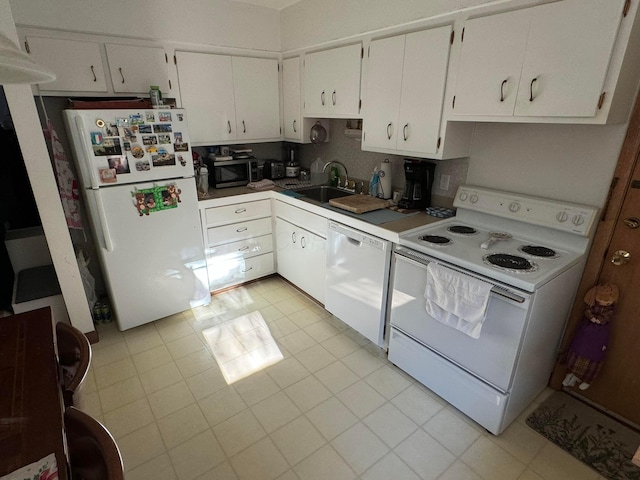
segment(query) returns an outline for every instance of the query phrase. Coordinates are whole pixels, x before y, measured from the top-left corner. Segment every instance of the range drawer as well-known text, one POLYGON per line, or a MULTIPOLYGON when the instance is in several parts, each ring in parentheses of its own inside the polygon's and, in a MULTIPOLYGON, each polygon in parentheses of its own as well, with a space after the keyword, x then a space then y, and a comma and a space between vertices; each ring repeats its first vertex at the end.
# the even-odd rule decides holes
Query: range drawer
POLYGON ((207 255, 223 256, 232 256, 248 258, 273 251, 273 238, 271 234, 261 236, 224 244, 213 246, 207 249, 207 255))
POLYGON ((272 230, 271 217, 231 224, 207 229, 207 246, 214 246, 234 242, 264 235, 270 234, 272 230))
POLYGON ((265 276, 275 272, 274 263, 274 256, 273 251, 265 254, 256 256, 249 258, 242 258, 218 256, 208 259, 208 266, 210 290, 213 291, 235 285, 265 276))
POLYGON ((241 203, 224 206, 208 208, 205 211, 205 219, 207 227, 213 226, 222 225, 271 216, 271 208, 269 199, 241 203))

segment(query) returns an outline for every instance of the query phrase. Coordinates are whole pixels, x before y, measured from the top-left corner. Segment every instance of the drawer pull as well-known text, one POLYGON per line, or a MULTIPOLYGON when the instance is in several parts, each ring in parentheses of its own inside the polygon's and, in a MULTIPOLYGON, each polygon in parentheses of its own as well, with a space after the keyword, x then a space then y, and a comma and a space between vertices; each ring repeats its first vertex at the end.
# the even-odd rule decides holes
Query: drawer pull
POLYGON ((292 232, 291 236, 292 240, 292 243, 296 244, 296 232, 292 232))
POLYGON ((245 251, 249 250, 249 246, 246 246, 239 248, 238 251, 245 251))
POLYGON ((248 227, 241 227, 236 230, 236 232, 240 233, 241 232, 247 231, 248 229, 248 227))
POLYGON ((234 211, 236 212, 234 213, 239 214, 246 212, 246 208, 238 208, 238 209, 234 211))
POLYGON ((301 246, 302 248, 306 248, 306 237, 302 236, 304 237, 301 237, 301 242, 300 240, 301 246))
POLYGON ((245 273, 250 271, 254 268, 252 267, 247 268, 249 269, 245 269, 241 272, 245 273))

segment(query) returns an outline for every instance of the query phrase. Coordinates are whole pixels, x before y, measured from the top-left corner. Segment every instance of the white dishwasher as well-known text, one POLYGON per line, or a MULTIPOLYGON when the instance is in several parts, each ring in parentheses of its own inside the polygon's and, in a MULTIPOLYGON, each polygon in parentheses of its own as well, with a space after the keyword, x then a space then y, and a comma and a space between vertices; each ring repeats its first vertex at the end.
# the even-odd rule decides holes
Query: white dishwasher
POLYGON ((384 330, 386 313, 391 251, 391 242, 379 238, 330 220, 327 241, 327 260, 325 308, 334 315, 380 347, 384 347, 384 330))

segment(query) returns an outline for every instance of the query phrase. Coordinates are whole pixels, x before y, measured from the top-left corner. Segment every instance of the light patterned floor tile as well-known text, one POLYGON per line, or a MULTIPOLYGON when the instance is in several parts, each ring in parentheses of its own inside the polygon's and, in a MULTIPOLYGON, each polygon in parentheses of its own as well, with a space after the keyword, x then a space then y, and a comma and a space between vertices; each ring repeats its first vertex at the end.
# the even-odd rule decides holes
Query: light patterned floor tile
POLYGON ((423 427, 425 431, 435 438, 450 451, 455 455, 459 456, 483 434, 473 427, 459 415, 457 415, 449 408, 444 408, 431 418, 423 427))
POLYGON ((260 371, 233 384, 236 390, 242 397, 246 404, 250 406, 255 404, 274 394, 280 390, 280 388, 270 376, 265 371, 260 371))
POLYGON ((298 330, 294 332, 279 339, 279 342, 293 355, 294 355, 315 345, 316 341, 305 332, 302 330, 298 330))
POLYGON ((524 471, 525 465, 521 462, 494 443, 488 437, 484 436, 475 441, 460 457, 463 462, 469 466, 483 478, 498 478, 506 480, 515 480, 524 471))
POLYGON ((500 436, 490 436, 489 438, 494 442, 526 465, 530 463, 540 452, 547 442, 542 436, 527 426, 514 421, 500 436))
MULTIPOLYGON (((457 459, 437 480, 484 480, 470 468, 462 462, 457 459)), ((521 478, 520 480, 525 480, 521 478)))
POLYGON ((217 366, 187 378, 186 381, 190 389, 196 400, 200 400, 221 390, 228 385, 217 366))
POLYGON ((190 323, 182 318, 176 322, 164 323, 160 322, 157 326, 159 334, 164 342, 168 343, 192 334, 195 333, 190 323))
POLYGON ((231 458, 231 463, 240 480, 273 480, 288 470, 289 466, 272 441, 269 437, 265 437, 231 458))
POLYGON ((277 446, 280 451, 291 465, 295 465, 325 444, 325 440, 322 436, 309 421, 306 417, 300 416, 288 424, 271 434, 271 438, 277 446))
POLYGON ((338 358, 342 358, 362 348, 356 343, 348 337, 342 333, 337 335, 326 340, 321 343, 328 351, 338 358))
POLYGON ((174 362, 172 362, 148 371, 139 375, 143 387, 147 395, 179 382, 183 380, 183 378, 174 362))
MULTIPOLYGON (((436 478, 446 470, 455 460, 454 456, 434 439, 421 429, 419 429, 394 449, 395 453, 424 480, 431 480, 436 478)), ((487 477, 492 479, 496 479, 501 477, 487 477)))
POLYGON ((211 427, 212 427, 229 418, 248 407, 242 398, 233 387, 227 387, 197 402, 211 427))
POLYGON ((225 454, 216 439, 212 431, 208 429, 206 431, 179 445, 169 450, 169 455, 175 470, 180 480, 192 480, 209 471, 226 460, 225 454))
POLYGON ((529 465, 529 469, 546 480, 560 479, 565 480, 597 480, 598 474, 566 452, 550 442, 548 442, 529 465))
POLYGON ((384 365, 382 361, 361 348, 350 354, 349 354, 342 358, 342 362, 353 371, 362 378, 363 378, 380 368, 384 365))
MULTIPOLYGON (((322 321, 318 321, 307 327, 303 329, 307 333, 318 342, 323 342, 339 334, 341 331, 326 322, 322 321)), ((322 317, 316 316, 318 320, 322 320, 322 317)))
POLYGON ((356 473, 361 474, 370 467, 381 459, 389 450, 387 446, 372 432, 362 423, 359 422, 347 430, 331 441, 331 445, 336 449, 349 465, 356 473))
POLYGON ((421 480, 412 469, 409 467, 396 455, 392 451, 386 455, 369 469, 360 477, 364 480, 387 480, 391 479, 414 480, 421 480))
POLYGON ((330 398, 307 412, 306 416, 323 435, 327 440, 331 440, 358 422, 358 418, 345 406, 335 396, 330 398))
POLYGON ((165 444, 168 449, 172 448, 190 439, 200 433, 209 428, 209 427, 198 405, 194 403, 186 407, 168 415, 160 419, 157 423, 165 444))
POLYGON ((239 480, 233 469, 229 461, 225 461, 213 469, 198 477, 196 480, 239 480))
POLYGON ((96 369, 129 357, 130 353, 126 344, 123 340, 119 342, 114 343, 105 347, 93 350, 91 360, 93 369, 96 369))
POLYGON ((359 377, 348 368, 341 361, 336 361, 316 372, 315 371, 315 376, 334 394, 343 390, 358 381, 359 377))
POLYGON ((194 402, 195 400, 184 380, 177 383, 149 395, 148 397, 150 405, 156 419, 159 419, 184 407, 194 402))
POLYGON ((270 433, 278 429, 302 414, 301 412, 283 391, 278 393, 252 406, 251 410, 259 421, 265 430, 270 433))
POLYGON ((141 374, 165 364, 174 361, 165 345, 161 345, 133 356, 133 361, 140 375, 141 374))
POLYGON ((390 401, 393 404, 418 425, 422 425, 445 407, 446 402, 438 397, 428 394, 423 387, 413 384, 390 401))
POLYGON ((177 366, 184 378, 188 378, 203 372, 209 369, 219 367, 216 361, 208 350, 202 349, 180 358, 175 362, 177 366))
POLYGON ((177 479, 177 477, 168 454, 165 453, 153 459, 126 473, 126 480, 147 480, 151 479, 156 480, 172 480, 177 479))
POLYGON ((111 434, 117 439, 134 431, 155 421, 155 419, 146 398, 141 398, 117 409, 108 412, 104 414, 104 424, 111 434))
POLYGON ((317 344, 299 353, 295 356, 303 365, 308 370, 313 373, 327 366, 336 361, 335 357, 320 345, 317 344))
POLYGON ((364 380, 383 396, 387 399, 391 399, 413 384, 409 381, 394 368, 386 365, 379 369, 378 369, 366 377, 364 380))
POLYGON ((271 366, 266 369, 267 372, 282 389, 286 388, 296 383, 309 375, 309 371, 294 357, 289 357, 271 366))
POLYGON ((304 329, 313 325, 318 322, 322 319, 319 315, 306 308, 287 314, 287 315, 299 328, 304 329))
POLYGON ((198 351, 205 349, 204 345, 200 338, 194 333, 165 344, 174 360, 176 360, 198 351))
POLYGON ((120 382, 116 383, 98 391, 103 412, 109 412, 134 401, 143 398, 145 395, 140 379, 136 376, 120 382))
POLYGON ((213 427, 213 431, 227 456, 231 457, 254 443, 265 436, 266 432, 250 409, 246 409, 213 427))
POLYGON ((123 359, 104 366, 93 369, 95 384, 96 388, 101 389, 118 382, 133 377, 137 375, 137 371, 130 356, 123 359))
POLYGON ((314 377, 313 376, 309 376, 285 389, 285 392, 302 411, 304 412, 312 408, 325 400, 331 396, 331 392, 314 377))
POLYGON ((361 380, 342 391, 337 394, 338 398, 357 416, 362 419, 385 403, 385 399, 369 385, 365 382, 361 380))
POLYGON ((163 340, 155 328, 136 335, 129 335, 125 337, 125 340, 129 350, 132 355, 154 348, 163 344, 163 340))
POLYGON ((294 467, 297 477, 303 480, 351 480, 356 478, 356 474, 347 464, 335 451, 331 446, 325 445, 314 453, 302 461, 294 467))
POLYGON ((154 422, 118 439, 117 443, 121 453, 124 465, 126 471, 133 469, 157 457, 165 452, 165 447, 156 423, 154 422))
POLYGON ((375 433, 381 438, 386 445, 393 448, 415 431, 419 427, 398 409, 390 403, 386 403, 363 419, 363 422, 375 433))

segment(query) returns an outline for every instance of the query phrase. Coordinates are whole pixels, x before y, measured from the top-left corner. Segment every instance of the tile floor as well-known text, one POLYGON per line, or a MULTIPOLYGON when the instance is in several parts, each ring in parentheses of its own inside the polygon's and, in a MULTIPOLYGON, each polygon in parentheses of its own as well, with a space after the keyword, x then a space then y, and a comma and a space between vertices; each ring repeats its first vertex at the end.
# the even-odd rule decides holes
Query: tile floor
POLYGON ((383 352, 277 276, 214 296, 210 305, 120 333, 114 324, 99 326, 101 341, 93 346, 92 367, 76 403, 104 423, 116 439, 124 460, 127 480, 148 479, 226 479, 338 480, 342 479, 539 480, 602 480, 600 476, 525 426, 526 412, 498 438, 490 434, 387 361, 383 352), (235 319, 259 310, 284 359, 228 386, 203 333, 235 319))

